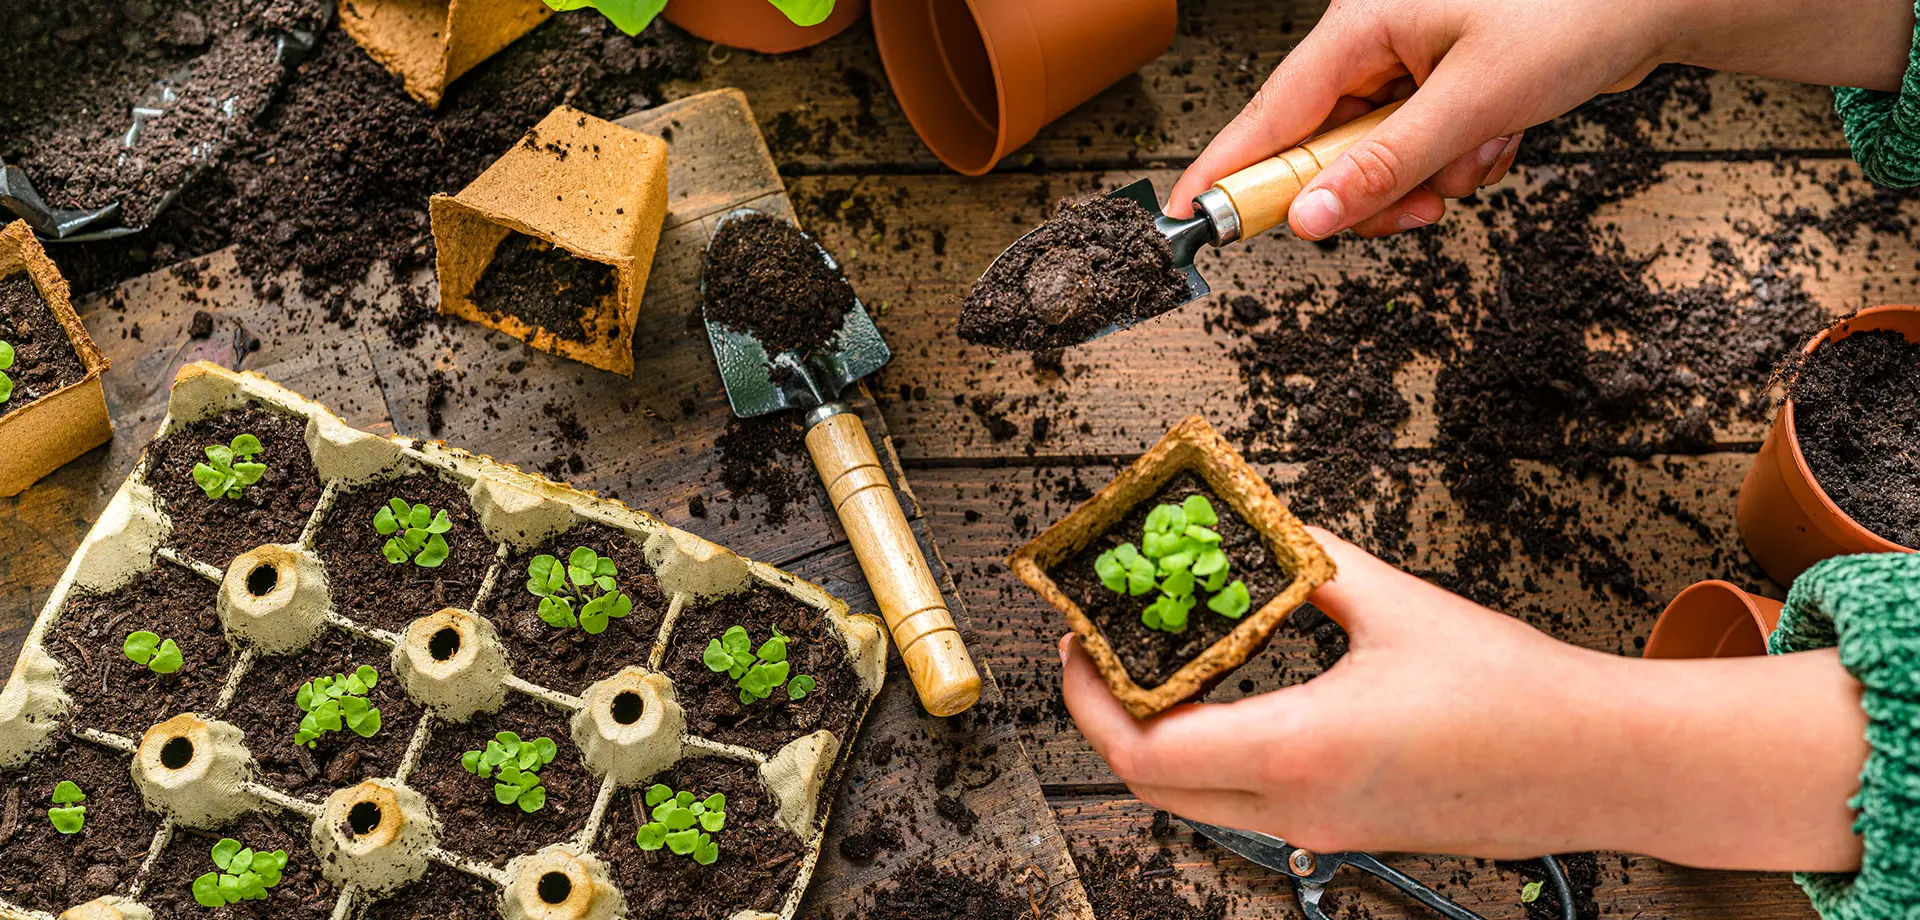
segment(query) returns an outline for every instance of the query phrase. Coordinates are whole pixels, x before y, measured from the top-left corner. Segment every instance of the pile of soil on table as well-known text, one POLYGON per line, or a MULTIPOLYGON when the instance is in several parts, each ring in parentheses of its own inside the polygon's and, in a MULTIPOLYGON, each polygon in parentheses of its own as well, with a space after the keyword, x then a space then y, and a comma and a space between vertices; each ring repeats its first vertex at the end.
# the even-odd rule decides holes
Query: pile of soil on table
POLYGON ((497 550, 480 527, 463 486, 432 473, 421 473, 367 486, 337 496, 320 524, 313 548, 325 567, 331 599, 337 609, 361 624, 398 632, 413 620, 450 606, 465 609, 473 603, 497 550), (444 536, 450 553, 439 567, 421 567, 410 561, 394 564, 382 553, 388 537, 380 535, 373 525, 374 517, 394 498, 430 506, 435 513, 446 512, 453 526, 444 536))
MULTIPOLYGON (((576 256, 541 239, 514 231, 502 239, 468 299, 497 319, 508 315, 536 328, 548 330, 565 339, 583 342, 589 337, 585 316, 600 309, 600 303, 615 292, 616 273, 612 265, 576 256)), ((610 325, 608 335, 615 331, 610 325)))
POLYGON ((766 793, 754 764, 711 757, 689 757, 612 801, 598 850, 609 860, 614 881, 625 893, 629 915, 636 920, 725 920, 744 910, 777 913, 801 866, 805 850, 801 841, 777 822, 777 805, 766 793), (642 851, 634 840, 642 821, 638 816, 651 814, 644 801, 645 790, 656 783, 703 798, 718 792, 726 796, 726 822, 723 830, 711 835, 720 852, 717 862, 705 867, 667 850, 642 851))
POLYGON ((729 418, 726 431, 716 439, 720 480, 734 506, 728 510, 728 520, 740 520, 740 499, 756 495, 766 503, 760 514, 765 526, 776 529, 785 523, 794 503, 812 494, 825 508, 828 498, 813 469, 804 440, 804 432, 794 413, 780 413, 752 418, 729 418))
POLYGON ((151 909, 159 920, 201 920, 210 916, 222 920, 325 920, 330 917, 339 893, 322 875, 310 848, 307 821, 296 816, 253 812, 217 832, 178 828, 148 877, 140 902, 151 909), (212 848, 221 838, 232 838, 256 852, 286 851, 289 858, 280 884, 270 889, 267 899, 237 902, 211 911, 195 902, 190 886, 203 873, 218 871, 210 856, 212 848))
POLYGON ((1187 299, 1188 277, 1175 264, 1168 240, 1154 227, 1152 215, 1135 201, 1095 196, 1078 202, 1062 202, 1054 217, 1016 242, 990 265, 968 294, 957 328, 965 340, 992 346, 1032 351, 1073 346, 1100 330, 1117 325, 1123 326, 1171 310, 1187 299))
POLYGON ((1145 626, 1140 617, 1159 592, 1133 596, 1108 590, 1094 570, 1094 560, 1101 554, 1124 543, 1139 545, 1147 516, 1159 504, 1179 504, 1192 495, 1202 495, 1211 502, 1220 521, 1214 528, 1230 561, 1229 580, 1244 580, 1251 598, 1250 615, 1290 585, 1292 577, 1273 556, 1264 539, 1194 472, 1178 473, 1077 554, 1049 570, 1049 575, 1066 595, 1075 602, 1100 631, 1137 684, 1150 690, 1247 619, 1231 619, 1207 609, 1204 591, 1191 612, 1187 629, 1175 634, 1145 626))
POLYGON ((670 600, 662 591, 646 560, 641 543, 625 532, 602 524, 582 524, 531 549, 510 554, 487 600, 485 614, 496 626, 516 675, 544 688, 577 695, 595 682, 610 676, 628 666, 647 663, 670 600), (594 636, 579 628, 556 628, 538 617, 540 598, 527 591, 529 562, 538 555, 549 555, 564 564, 575 548, 584 546, 617 564, 616 587, 633 601, 633 608, 625 618, 610 620, 607 630, 594 636))
POLYGON ((708 246, 703 269, 704 294, 702 304, 704 318, 757 338, 770 355, 788 351, 804 353, 825 347, 837 339, 846 312, 855 306, 855 293, 842 272, 822 259, 822 251, 812 239, 788 221, 759 213, 728 220, 708 246))
POLYGON ((0 280, 0 341, 12 346, 15 353, 13 366, 3 372, 13 383, 13 391, 7 400, 0 404, 0 416, 84 379, 86 370, 66 333, 28 275, 20 272, 0 280))
POLYGON ((498 914, 499 888, 490 882, 438 863, 431 863, 421 878, 387 895, 367 907, 361 920, 422 920, 424 904, 431 904, 431 916, 444 920, 496 920, 498 914))
POLYGON ((283 655, 257 657, 242 680, 242 689, 221 718, 239 727, 245 734, 244 743, 259 764, 262 782, 292 794, 317 799, 367 778, 394 775, 411 740, 421 711, 404 694, 389 668, 391 652, 386 646, 331 628, 313 646, 283 655), (304 713, 297 707, 296 696, 302 684, 317 678, 353 673, 362 665, 371 665, 380 675, 367 700, 380 711, 382 725, 372 738, 363 738, 349 729, 323 733, 312 749, 294 742, 304 713))
MULTIPOLYGON (((1104 844, 1095 844, 1090 851, 1075 848, 1072 855, 1095 915, 1103 920, 1225 920, 1227 898, 1218 892, 1209 892, 1198 904, 1182 894, 1177 883, 1179 876, 1170 850, 1159 846, 1145 859, 1132 847, 1120 845, 1110 848, 1104 844)), ((1159 826, 1159 817, 1167 813, 1158 812, 1155 827, 1159 826)))
POLYGON ((1920 548, 1920 343, 1909 342, 1900 332, 1868 329, 1825 343, 1804 358, 1789 387, 1800 450, 1823 491, 1849 517, 1875 534, 1907 548, 1920 548))
MULTIPOLYGON (((865 911, 842 918, 848 920, 889 920, 908 917, 917 920, 1034 920, 1036 902, 1045 897, 1044 888, 1035 893, 1017 889, 1016 868, 1009 866, 996 867, 991 871, 962 871, 921 859, 892 874, 886 883, 871 890, 865 911), (1007 880, 1008 888, 1001 887, 995 880, 1007 880)), ((1051 917, 1043 906, 1038 916, 1051 917)))
POLYGON ((441 847, 497 866, 514 857, 571 837, 584 826, 599 786, 588 774, 573 743, 568 715, 510 690, 505 706, 495 713, 479 714, 465 724, 437 722, 426 750, 407 783, 428 798, 443 824, 441 847), (482 750, 500 731, 512 732, 524 741, 550 737, 560 749, 554 761, 537 771, 548 794, 543 809, 525 814, 518 805, 502 805, 495 799, 494 780, 466 772, 460 761, 464 752, 482 750))
POLYGON ((0 899, 27 909, 55 913, 107 894, 125 894, 149 848, 159 824, 159 816, 148 811, 130 776, 128 756, 62 736, 24 767, 0 775, 0 853, 0 899), (75 782, 85 795, 82 831, 72 835, 59 834, 46 815, 54 788, 62 780, 75 782))
POLYGON ((224 570, 235 556, 265 544, 291 544, 300 537, 323 491, 305 440, 306 421, 261 408, 232 409, 179 428, 147 447, 147 482, 153 487, 161 509, 173 523, 169 542, 188 557, 224 570), (264 476, 237 498, 209 497, 192 478, 193 467, 207 461, 206 446, 229 445, 236 436, 249 433, 256 436, 264 448, 253 460, 266 466, 264 476))
POLYGON ((227 678, 232 656, 216 611, 217 585, 200 574, 170 563, 158 562, 152 570, 107 593, 73 593, 46 637, 46 649, 62 666, 62 681, 73 702, 67 718, 72 725, 138 738, 151 726, 182 712, 211 710, 227 678), (158 674, 126 657, 123 648, 127 635, 144 630, 174 641, 182 653, 183 665, 173 674, 158 674))

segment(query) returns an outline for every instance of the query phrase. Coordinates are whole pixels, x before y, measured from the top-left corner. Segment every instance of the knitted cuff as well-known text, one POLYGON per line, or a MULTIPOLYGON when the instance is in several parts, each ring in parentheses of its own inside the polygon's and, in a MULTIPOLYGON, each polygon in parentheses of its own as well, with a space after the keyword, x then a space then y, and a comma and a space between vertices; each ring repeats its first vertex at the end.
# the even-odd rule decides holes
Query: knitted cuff
MULTIPOLYGON (((1835 86, 1835 107, 1842 121, 1844 133, 1856 159, 1870 181, 1883 186, 1909 188, 1920 184, 1920 23, 1916 23, 1915 41, 1899 93, 1835 86)), ((1920 17, 1920 0, 1916 0, 1916 14, 1920 17)))
POLYGON ((1862 705, 1869 718, 1867 737, 1871 750, 1862 771, 1860 792, 1848 803, 1856 812, 1854 830, 1865 842, 1862 869, 1852 874, 1801 873, 1795 876, 1824 920, 1873 920, 1909 916, 1920 901, 1920 554, 1876 554, 1832 558, 1813 567, 1794 582, 1777 628, 1769 640, 1770 653, 1782 654, 1838 645, 1843 666, 1864 686, 1862 705))

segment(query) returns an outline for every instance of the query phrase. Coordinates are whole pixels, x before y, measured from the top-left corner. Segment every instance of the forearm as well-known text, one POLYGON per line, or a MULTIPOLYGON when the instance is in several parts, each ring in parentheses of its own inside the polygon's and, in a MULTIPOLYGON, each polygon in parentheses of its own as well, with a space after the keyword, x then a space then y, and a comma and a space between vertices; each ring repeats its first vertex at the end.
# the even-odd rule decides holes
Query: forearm
POLYGON ((1913 0, 1677 0, 1667 55, 1671 60, 1717 69, 1818 84, 1896 91, 1905 72, 1914 38, 1915 8, 1913 0))

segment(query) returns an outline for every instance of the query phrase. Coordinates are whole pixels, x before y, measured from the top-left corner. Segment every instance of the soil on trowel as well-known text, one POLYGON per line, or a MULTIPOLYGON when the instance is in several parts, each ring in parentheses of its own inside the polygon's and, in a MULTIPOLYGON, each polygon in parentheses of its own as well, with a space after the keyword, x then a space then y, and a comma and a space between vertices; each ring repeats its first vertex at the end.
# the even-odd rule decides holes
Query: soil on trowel
POLYGON ((158 562, 152 570, 107 593, 73 593, 46 637, 46 651, 62 665, 63 683, 73 702, 68 718, 72 725, 138 738, 151 726, 183 712, 210 713, 228 676, 231 653, 216 612, 217 584, 194 572, 168 562, 158 562), (144 630, 176 642, 184 663, 173 674, 159 674, 127 657, 122 649, 128 634, 144 630))
POLYGON ((1034 351, 1077 345, 1105 327, 1124 325, 1171 310, 1186 300, 1189 285, 1185 273, 1176 267, 1168 240, 1154 227, 1152 215, 1132 200, 1097 197, 1077 202, 1063 202, 1053 219, 1014 243, 984 273, 969 292, 957 326, 960 336, 969 341, 997 347, 1034 351))
POLYGON ((189 558, 224 570, 236 555, 266 544, 286 544, 298 540, 320 497, 321 486, 305 440, 305 421, 260 408, 232 409, 180 428, 148 446, 148 479, 173 527, 168 542, 189 558), (261 481, 245 488, 239 498, 209 497, 193 480, 193 466, 207 461, 206 446, 226 445, 243 432, 255 435, 264 447, 254 460, 267 466, 261 481))
POLYGON ((1852 519, 1878 535, 1904 547, 1920 549, 1920 343, 1909 342, 1899 331, 1868 329, 1825 343, 1805 358, 1790 386, 1796 431, 1803 456, 1823 491, 1852 519))
POLYGON ((140 902, 151 909, 156 920, 324 920, 331 917, 339 892, 324 878, 310 847, 307 820, 292 815, 254 812, 217 831, 200 831, 179 826, 148 878, 140 902), (215 910, 202 907, 192 897, 192 882, 202 874, 219 871, 211 858, 211 848, 223 838, 231 838, 256 852, 284 850, 289 856, 280 884, 269 890, 267 899, 236 902, 215 910))
POLYGON ((1182 471, 1076 555, 1051 569, 1048 574, 1100 630, 1133 679, 1142 688, 1156 687, 1247 618, 1231 619, 1207 609, 1205 592, 1190 614, 1188 628, 1179 634, 1148 628, 1140 616, 1158 592, 1137 596, 1113 592, 1104 586, 1094 569, 1094 560, 1103 552, 1129 542, 1139 545, 1148 513, 1159 504, 1181 504, 1189 495, 1203 495, 1211 502, 1219 519, 1215 527, 1230 563, 1229 580, 1244 580, 1251 596, 1250 616, 1290 584, 1292 575, 1280 566, 1258 532, 1249 524, 1198 475, 1182 471))
POLYGON ((3 372, 13 383, 12 393, 5 402, 0 402, 0 416, 82 380, 86 370, 64 329, 55 318, 30 277, 22 271, 0 280, 0 341, 11 345, 15 353, 14 364, 3 372))
POLYGON ((705 258, 703 310, 705 318, 757 338, 770 356, 785 351, 804 353, 825 347, 836 339, 847 311, 855 305, 855 293, 840 269, 827 263, 815 241, 789 222, 758 213, 728 220, 709 245, 705 258))
POLYGON ((258 763, 263 783, 293 794, 319 800, 336 789, 368 778, 395 775, 413 734, 421 711, 408 699, 389 669, 390 650, 383 645, 331 628, 314 645, 283 655, 257 657, 242 680, 242 689, 222 718, 243 730, 246 745, 258 763), (318 678, 354 673, 362 664, 372 666, 380 677, 366 699, 381 712, 381 728, 369 739, 347 729, 323 733, 311 748, 294 742, 304 714, 295 701, 301 685, 318 678))
POLYGON ((647 564, 641 544, 626 532, 601 524, 582 524, 531 549, 510 554, 490 594, 485 612, 503 639, 514 674, 545 688, 577 695, 593 683, 610 676, 631 665, 646 665, 669 602, 647 564), (606 631, 594 636, 579 628, 552 627, 538 616, 540 598, 527 591, 529 562, 538 555, 550 555, 563 564, 579 546, 616 562, 616 587, 634 602, 627 617, 610 620, 606 631))
POLYGON ((362 920, 422 920, 426 915, 443 920, 496 920, 499 889, 493 883, 439 863, 432 863, 420 879, 384 896, 365 910, 362 920), (431 904, 430 913, 422 907, 431 904))
POLYGON ((147 810, 130 777, 128 755, 112 752, 62 735, 24 767, 0 775, 0 866, 0 899, 27 909, 56 913, 106 894, 125 894, 148 851, 160 818, 147 810), (75 782, 85 796, 83 828, 76 834, 62 835, 52 825, 47 814, 55 786, 62 780, 75 782))
POLYGON ((727 920, 743 910, 777 913, 798 872, 805 852, 801 840, 778 823, 776 802, 764 790, 755 764, 712 757, 690 757, 614 799, 609 808, 599 850, 610 861, 614 882, 624 891, 632 920, 727 920), (722 830, 711 835, 720 852, 716 862, 706 867, 668 850, 642 851, 635 841, 640 824, 651 819, 644 792, 656 783, 693 794, 701 800, 717 792, 726 796, 726 821, 722 830))
POLYGON ((585 342, 589 335, 586 317, 600 310, 602 302, 615 292, 616 273, 612 265, 576 256, 544 240, 512 231, 496 247, 493 257, 468 297, 474 304, 497 319, 508 315, 536 328, 547 330, 565 339, 585 342))
POLYGON ((571 739, 569 716, 533 699, 510 691, 501 711, 476 715, 466 724, 439 723, 408 784, 427 797, 442 821, 441 846, 449 851, 497 865, 570 837, 583 827, 597 792, 597 785, 589 776, 571 739), (543 809, 525 813, 518 805, 500 805, 495 796, 493 779, 466 772, 461 763, 464 752, 481 750, 502 731, 515 733, 523 742, 548 737, 559 747, 556 759, 538 771, 547 796, 543 809))
POLYGON ((359 623, 393 631, 403 630, 410 621, 447 607, 466 609, 473 603, 495 555, 495 546, 484 534, 471 507, 465 488, 434 474, 422 473, 368 486, 336 497, 318 529, 314 547, 327 572, 330 597, 337 609, 359 623), (412 504, 426 504, 436 513, 446 511, 453 528, 442 535, 450 548, 448 557, 438 567, 421 567, 410 561, 394 564, 382 552, 389 537, 378 534, 373 519, 395 497, 412 504))

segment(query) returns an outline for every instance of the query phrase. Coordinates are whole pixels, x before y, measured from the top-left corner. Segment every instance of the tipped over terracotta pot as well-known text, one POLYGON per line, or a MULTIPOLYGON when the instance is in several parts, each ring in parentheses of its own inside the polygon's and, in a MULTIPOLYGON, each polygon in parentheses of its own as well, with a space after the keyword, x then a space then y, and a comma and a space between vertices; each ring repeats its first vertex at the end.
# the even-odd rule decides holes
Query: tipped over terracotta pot
POLYGON ((813 26, 799 26, 767 0, 672 0, 662 12, 663 18, 695 36, 722 46, 766 53, 785 53, 815 45, 849 28, 868 10, 867 0, 836 0, 833 10, 825 20, 813 26))
POLYGON ((1688 659, 1760 656, 1767 654, 1767 639, 1779 620, 1783 604, 1779 601, 1752 594, 1726 581, 1708 580, 1691 585, 1674 598, 1659 617, 1642 653, 1647 659, 1688 659))

